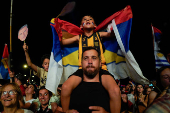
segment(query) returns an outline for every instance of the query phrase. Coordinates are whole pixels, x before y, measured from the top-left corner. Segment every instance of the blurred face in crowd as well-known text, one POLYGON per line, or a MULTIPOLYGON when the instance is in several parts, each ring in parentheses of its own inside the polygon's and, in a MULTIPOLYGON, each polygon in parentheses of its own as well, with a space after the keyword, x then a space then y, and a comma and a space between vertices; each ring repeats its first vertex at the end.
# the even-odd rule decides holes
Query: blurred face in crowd
POLYGON ((44 69, 44 70, 48 72, 49 64, 50 60, 47 58, 45 59, 44 60, 42 66, 44 69))
POLYGON ((161 81, 163 87, 165 88, 169 86, 170 86, 170 69, 169 68, 165 68, 167 69, 164 69, 161 73, 160 77, 161 81))
POLYGON ((25 93, 28 94, 35 94, 34 87, 33 85, 30 85, 26 88, 25 93))
POLYGON ((146 90, 146 95, 149 95, 151 91, 151 88, 148 87, 146 90))
POLYGON ((19 100, 17 97, 17 92, 12 85, 7 85, 6 87, 2 89, 1 96, 1 101, 3 106, 6 107, 12 107, 17 105, 17 103, 19 100))
POLYGON ((100 58, 98 56, 98 52, 96 50, 92 49, 90 50, 88 50, 83 53, 82 62, 82 66, 84 74, 89 78, 91 78, 91 79, 95 77, 98 73, 101 65, 100 58))
POLYGON ((143 91, 144 90, 142 85, 137 85, 137 89, 138 93, 142 93, 143 91))
POLYGON ((49 91, 46 89, 41 89, 39 92, 39 100, 42 106, 43 105, 47 105, 49 102, 50 98, 49 91))
POLYGON ((130 90, 130 84, 128 84, 127 86, 126 84, 125 90, 128 91, 130 90))

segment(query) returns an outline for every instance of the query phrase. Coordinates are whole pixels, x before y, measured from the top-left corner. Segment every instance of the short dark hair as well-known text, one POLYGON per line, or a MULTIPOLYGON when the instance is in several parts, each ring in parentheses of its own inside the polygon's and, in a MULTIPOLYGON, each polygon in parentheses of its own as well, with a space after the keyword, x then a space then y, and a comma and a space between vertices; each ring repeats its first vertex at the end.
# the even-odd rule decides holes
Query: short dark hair
POLYGON ((24 75, 20 73, 19 73, 15 75, 15 79, 16 78, 22 82, 22 84, 24 80, 25 81, 24 75))
MULTIPOLYGON (((45 88, 45 86, 41 86, 39 90, 39 91, 43 89, 44 89, 48 90, 49 94, 49 96, 52 96, 52 92, 45 88)), ((39 92, 38 95, 39 97, 39 92)))
POLYGON ((95 23, 95 20, 93 16, 88 14, 84 15, 81 19, 80 26, 82 24, 82 20, 85 16, 89 16, 89 17, 93 18, 93 19, 95 23))
POLYGON ((41 59, 42 64, 45 59, 49 59, 50 61, 50 55, 48 54, 46 54, 42 56, 41 59))
POLYGON ((83 50, 82 54, 82 58, 83 58, 83 54, 84 52, 89 50, 93 50, 97 51, 99 59, 101 59, 100 56, 100 51, 94 47, 90 46, 89 47, 85 47, 83 50))

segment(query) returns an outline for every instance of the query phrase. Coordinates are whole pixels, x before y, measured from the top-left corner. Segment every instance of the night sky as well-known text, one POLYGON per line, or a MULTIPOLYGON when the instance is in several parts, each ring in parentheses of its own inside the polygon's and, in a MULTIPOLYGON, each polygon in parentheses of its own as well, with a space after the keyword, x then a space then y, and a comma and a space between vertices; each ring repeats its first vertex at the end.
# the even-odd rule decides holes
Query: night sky
MULTIPOLYGON (((122 9, 127 5, 131 5, 133 14, 132 27, 131 37, 130 42, 130 49, 132 53, 137 61, 144 75, 145 76, 150 79, 154 76, 155 72, 154 61, 151 26, 150 28, 151 23, 160 30, 164 31, 170 20, 169 15, 168 1, 166 2, 162 1, 156 4, 154 0, 146 2, 142 1, 123 0, 115 1, 107 0, 99 1, 95 2, 91 0, 87 0, 83 1, 79 0, 75 0, 76 6, 72 13, 68 14, 65 16, 60 18, 75 24, 79 26, 81 19, 84 15, 88 14, 93 16, 95 20, 97 25, 101 23, 105 19, 114 13, 122 9)), ((46 54, 50 54, 52 47, 52 33, 50 25, 50 20, 58 15, 64 6, 68 2, 72 0, 50 0, 46 1, 38 0, 34 0, 34 2, 30 0, 13 0, 13 9, 12 32, 12 48, 14 64, 14 69, 15 73, 28 73, 28 70, 26 71, 22 68, 23 64, 26 64, 25 55, 22 47, 24 42, 21 42, 18 38, 18 31, 23 25, 28 24, 28 36, 26 42, 29 47, 29 52, 32 62, 37 65, 41 67, 41 59, 42 55, 46 54)), ((5 42, 10 49, 9 39, 10 7, 10 0, 5 0, 1 2, 1 9, 0 7, 1 15, 1 19, 0 26, 1 30, 0 35, 1 33, 0 44, 0 59, 3 52, 5 42)))

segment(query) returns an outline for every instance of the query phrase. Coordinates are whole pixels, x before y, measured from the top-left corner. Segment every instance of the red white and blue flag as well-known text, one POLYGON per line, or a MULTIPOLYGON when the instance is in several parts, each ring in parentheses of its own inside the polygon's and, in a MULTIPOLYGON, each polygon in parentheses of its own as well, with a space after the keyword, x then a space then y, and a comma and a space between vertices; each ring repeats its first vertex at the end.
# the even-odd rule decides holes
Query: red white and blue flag
POLYGON ((5 45, 2 57, 0 67, 0 79, 10 79, 9 74, 8 60, 9 54, 7 44, 5 44, 5 45))
POLYGON ((159 42, 160 44, 162 33, 159 29, 153 26, 151 26, 152 28, 152 33, 153 37, 154 41, 153 39, 154 43, 154 50, 155 60, 156 68, 158 69, 162 67, 163 66, 170 66, 170 65, 165 57, 160 51, 159 42))
MULTIPOLYGON (((109 32, 114 32, 116 37, 106 38, 108 39, 102 39, 105 50, 104 55, 106 62, 107 67, 109 72, 114 75, 115 80, 116 79, 123 79, 129 77, 133 79, 136 82, 143 84, 149 84, 149 83, 148 79, 144 77, 135 59, 129 49, 129 43, 131 30, 132 20, 132 11, 130 6, 128 6, 123 9, 115 13, 109 17, 105 19, 102 23, 98 25, 94 32, 106 30, 104 31, 109 32)), ((78 44, 67 45, 67 46, 60 45, 60 40, 63 38, 69 38, 76 35, 82 34, 83 32, 79 27, 73 24, 63 20, 60 20, 59 18, 55 18, 51 20, 51 26, 53 34, 53 48, 51 54, 50 63, 46 84, 46 88, 55 93, 59 83, 63 83, 68 77, 70 75, 77 70, 79 65, 78 60, 78 44)))

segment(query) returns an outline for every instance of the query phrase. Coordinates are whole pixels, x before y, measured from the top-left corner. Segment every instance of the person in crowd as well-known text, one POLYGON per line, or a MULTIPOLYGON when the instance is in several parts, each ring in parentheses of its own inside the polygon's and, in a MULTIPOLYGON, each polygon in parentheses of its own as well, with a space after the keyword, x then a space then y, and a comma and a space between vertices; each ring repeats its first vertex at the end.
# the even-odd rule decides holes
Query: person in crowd
MULTIPOLYGON (((4 111, 3 110, 3 106, 1 102, 1 98, 0 101, 0 112, 4 111)), ((1 92, 2 85, 1 83, 0 86, 0 90, 1 92)))
POLYGON ((156 79, 157 84, 154 91, 151 91, 150 95, 149 93, 148 105, 151 105, 154 100, 158 98, 167 87, 169 87, 170 83, 169 81, 170 73, 170 66, 163 66, 165 67, 160 67, 162 68, 158 69, 157 74, 157 81, 156 79))
POLYGON ((14 80, 15 82, 20 88, 23 96, 25 96, 25 87, 24 87, 22 82, 24 81, 24 76, 23 75, 19 73, 20 74, 15 75, 14 80))
POLYGON ((148 95, 144 95, 143 93, 144 89, 143 85, 139 84, 137 85, 136 86, 136 90, 135 101, 137 108, 136 109, 136 113, 143 113, 147 106, 148 99, 148 95))
POLYGON ((29 58, 28 47, 26 44, 27 43, 24 43, 23 48, 23 49, 25 53, 26 59, 28 66, 32 68, 36 73, 37 71, 37 74, 36 74, 40 79, 40 86, 45 86, 47 77, 48 69, 49 67, 50 55, 47 54, 42 56, 41 60, 42 62, 42 67, 44 68, 41 68, 32 63, 30 57, 29 58))
MULTIPOLYGON (((121 103, 121 97, 120 90, 118 86, 112 76, 108 75, 101 74, 100 65, 101 67, 100 53, 96 48, 92 47, 87 47, 87 48, 83 50, 82 57, 82 68, 83 72, 78 73, 82 75, 83 75, 81 83, 72 91, 69 103, 69 109, 72 110, 74 109, 75 110, 78 112, 85 113, 92 111, 105 112, 109 112, 120 113, 121 103), (112 106, 111 107, 110 100, 111 96, 113 96, 113 100, 115 104, 112 106), (110 86, 114 86, 114 90, 111 90, 111 92, 109 93, 110 90, 109 90, 108 90, 110 86), (106 82, 110 83, 108 84, 104 83, 106 82), (108 76, 109 77, 104 77, 104 76, 108 76)), ((62 96, 62 91, 61 94, 62 96)))
POLYGON ((129 91, 128 95, 127 93, 128 101, 128 111, 130 112, 134 112, 135 110, 135 85, 132 83, 133 84, 129 91))
POLYGON ((35 85, 33 84, 29 84, 25 91, 26 96, 23 96, 23 101, 20 101, 20 104, 21 108, 28 109, 32 103, 36 98, 37 89, 35 85))
POLYGON ((145 94, 148 95, 151 93, 152 89, 149 87, 148 86, 145 90, 145 94))
POLYGON ((19 101, 22 100, 22 93, 19 86, 15 83, 8 83, 4 85, 3 85, 1 90, 0 93, 1 100, 3 107, 4 111, 1 113, 33 113, 32 111, 25 109, 21 109, 20 106, 19 101))
MULTIPOLYGON (((42 56, 41 60, 42 62, 42 67, 44 68, 41 68, 32 63, 28 53, 28 45, 27 47, 26 43, 24 43, 23 48, 23 49, 25 53, 26 59, 28 66, 29 66, 36 72, 38 73, 36 74, 40 79, 40 87, 43 86, 47 85, 46 84, 46 81, 48 72, 50 57, 50 55, 46 54, 42 56)), ((58 96, 57 98, 54 94, 51 98, 50 103, 55 105, 52 106, 55 106, 56 104, 57 101, 58 103, 58 96)), ((38 97, 35 101, 39 103, 39 99, 38 97)))
POLYGON ((123 93, 121 95, 121 113, 127 113, 128 111, 128 99, 127 94, 123 93))
MULTIPOLYGON (((170 86, 166 88, 165 88, 159 96, 159 97, 154 100, 150 106, 146 109, 145 113, 161 113, 159 112, 164 113, 170 113, 170 86)), ((170 75, 169 77, 169 82, 170 80, 170 75)))
MULTIPOLYGON (((84 33, 80 35, 72 36, 74 37, 66 38, 61 40, 62 45, 68 45, 74 43, 79 43, 79 57, 78 55, 79 61, 79 70, 78 70, 74 73, 65 81, 68 81, 64 83, 62 87, 63 90, 62 91, 61 99, 62 103, 63 111, 66 111, 69 107, 69 103, 70 97, 72 90, 80 84, 82 77, 79 75, 77 74, 83 71, 82 68, 81 62, 82 52, 86 47, 92 46, 99 50, 101 54, 100 53, 101 61, 101 70, 102 74, 110 75, 112 76, 107 70, 105 59, 103 54, 104 52, 104 51, 101 38, 114 36, 114 33, 102 32, 94 32, 94 30, 96 27, 95 21, 94 20, 92 16, 87 15, 82 18, 80 27, 83 31, 84 33)), ((115 104, 111 96, 111 97, 110 101, 112 106, 115 104)), ((109 90, 114 90, 112 86, 112 84, 109 90)), ((107 84, 109 82, 103 82, 107 84)), ((105 76, 106 78, 109 76, 105 76)), ((110 95, 112 94, 108 94, 110 95)))
POLYGON ((37 113, 51 113, 55 112, 58 106, 57 103, 52 102, 51 104, 50 100, 51 102, 52 92, 46 89, 45 86, 42 86, 39 91, 38 96, 39 101, 35 101, 37 100, 33 101, 33 102, 30 107, 31 110, 37 113))
POLYGON ((126 93, 125 90, 125 85, 121 85, 120 90, 121 88, 121 93, 126 93))
POLYGON ((159 112, 165 113, 169 113, 170 111, 169 107, 170 105, 170 67, 168 66, 164 66, 166 67, 160 67, 162 68, 158 69, 157 74, 157 88, 156 86, 155 91, 152 91, 149 96, 149 102, 150 104, 146 110, 145 113, 161 113, 159 112))

